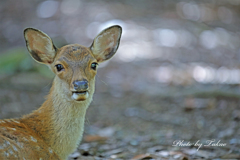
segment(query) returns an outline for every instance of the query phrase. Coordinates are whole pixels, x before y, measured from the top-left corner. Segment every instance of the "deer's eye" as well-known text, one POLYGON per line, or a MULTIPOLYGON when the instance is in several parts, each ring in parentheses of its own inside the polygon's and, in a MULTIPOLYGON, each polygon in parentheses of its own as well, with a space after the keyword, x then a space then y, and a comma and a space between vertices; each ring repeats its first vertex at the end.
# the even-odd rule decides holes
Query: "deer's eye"
POLYGON ((91 69, 96 70, 98 63, 95 62, 91 64, 91 69))
POLYGON ((64 69, 63 65, 59 64, 55 65, 55 66, 58 72, 63 71, 61 70, 65 70, 64 69))

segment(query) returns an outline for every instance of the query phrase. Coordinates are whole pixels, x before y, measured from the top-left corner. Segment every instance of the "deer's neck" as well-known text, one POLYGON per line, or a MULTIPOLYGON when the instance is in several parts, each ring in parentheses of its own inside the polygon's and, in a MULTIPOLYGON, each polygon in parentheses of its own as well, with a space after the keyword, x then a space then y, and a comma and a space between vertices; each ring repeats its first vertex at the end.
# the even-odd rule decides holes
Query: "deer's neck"
POLYGON ((66 100, 66 99, 59 89, 60 87, 55 85, 55 80, 51 89, 50 93, 47 97, 47 99, 39 109, 35 111, 31 114, 23 118, 26 120, 27 125, 35 131, 39 136, 43 138, 48 145, 63 159, 66 159, 68 155, 72 153, 77 147, 81 140, 84 129, 84 124, 86 111, 92 99, 92 94, 90 94, 90 97, 86 100, 79 103, 66 100), (28 123, 29 119, 36 122, 30 124, 28 123))

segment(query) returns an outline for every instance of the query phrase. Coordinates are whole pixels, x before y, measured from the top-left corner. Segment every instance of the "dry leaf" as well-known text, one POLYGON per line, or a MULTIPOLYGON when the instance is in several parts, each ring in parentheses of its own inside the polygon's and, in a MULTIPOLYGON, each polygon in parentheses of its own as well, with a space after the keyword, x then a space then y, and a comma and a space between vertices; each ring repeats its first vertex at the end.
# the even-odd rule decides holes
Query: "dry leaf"
POLYGON ((130 160, 137 160, 148 159, 146 158, 150 159, 148 158, 153 159, 153 158, 150 154, 146 153, 148 154, 141 154, 137 155, 130 160))
POLYGON ((104 141, 108 139, 109 138, 101 136, 95 135, 88 135, 84 137, 84 141, 87 142, 91 142, 100 141, 104 141))

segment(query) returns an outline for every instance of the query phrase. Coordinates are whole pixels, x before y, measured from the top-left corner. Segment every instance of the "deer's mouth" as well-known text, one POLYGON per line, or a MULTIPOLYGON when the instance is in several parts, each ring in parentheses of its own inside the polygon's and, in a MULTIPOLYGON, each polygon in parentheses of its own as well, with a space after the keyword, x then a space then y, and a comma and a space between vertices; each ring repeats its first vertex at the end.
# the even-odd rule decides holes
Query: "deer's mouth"
POLYGON ((88 91, 73 91, 72 94, 72 99, 76 100, 77 101, 83 101, 87 99, 89 94, 88 95, 88 91))
POLYGON ((73 92, 74 95, 74 93, 78 95, 82 95, 87 94, 87 91, 75 91, 77 92, 73 92))

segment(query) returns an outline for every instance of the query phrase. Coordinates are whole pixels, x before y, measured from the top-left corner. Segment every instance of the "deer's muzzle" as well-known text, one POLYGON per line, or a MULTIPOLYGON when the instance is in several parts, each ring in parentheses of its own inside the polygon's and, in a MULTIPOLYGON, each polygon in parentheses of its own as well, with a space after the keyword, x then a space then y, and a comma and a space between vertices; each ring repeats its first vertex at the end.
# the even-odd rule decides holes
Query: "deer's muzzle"
POLYGON ((83 101, 87 99, 88 95, 88 82, 87 80, 83 80, 81 81, 77 80, 73 82, 74 91, 72 91, 73 95, 72 93, 72 98, 77 101, 83 101))

